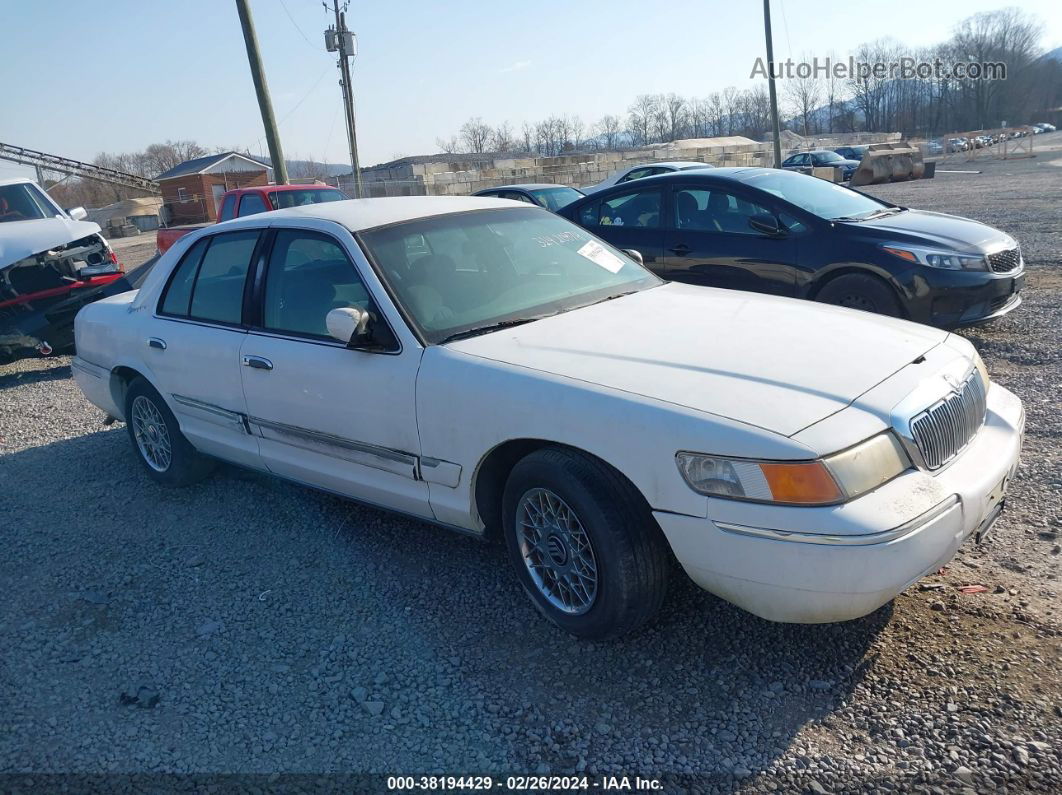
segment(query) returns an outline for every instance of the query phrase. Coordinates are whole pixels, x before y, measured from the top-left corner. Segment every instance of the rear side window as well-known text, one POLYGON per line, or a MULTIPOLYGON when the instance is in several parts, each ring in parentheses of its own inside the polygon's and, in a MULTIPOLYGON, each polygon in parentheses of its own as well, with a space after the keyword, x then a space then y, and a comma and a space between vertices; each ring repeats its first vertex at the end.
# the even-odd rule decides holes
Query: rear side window
POLYGON ((175 270, 161 302, 161 312, 166 315, 237 325, 241 322, 244 286, 251 259, 260 233, 255 230, 215 235, 201 239, 191 247, 175 270))
POLYGON ((201 261, 193 289, 189 316, 195 319, 231 324, 241 323, 244 285, 253 252, 259 235, 258 230, 215 235, 201 261))
POLYGON ((196 272, 203 254, 209 243, 209 238, 203 238, 194 244, 185 255, 172 276, 163 298, 161 308, 161 312, 168 315, 187 316, 196 272))
POLYGON ((264 212, 269 209, 259 195, 255 193, 250 193, 243 196, 240 203, 238 215, 241 217, 253 214, 264 212))

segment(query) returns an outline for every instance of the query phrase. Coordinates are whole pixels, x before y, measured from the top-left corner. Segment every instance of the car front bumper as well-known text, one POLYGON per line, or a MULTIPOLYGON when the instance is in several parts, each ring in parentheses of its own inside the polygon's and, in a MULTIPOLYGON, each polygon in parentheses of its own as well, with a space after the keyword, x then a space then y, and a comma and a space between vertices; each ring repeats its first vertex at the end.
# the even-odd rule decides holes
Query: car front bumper
POLYGON ((1010 273, 1001 274, 989 272, 956 271, 933 268, 921 267, 912 271, 909 284, 905 285, 910 295, 908 302, 910 319, 942 328, 956 328, 984 323, 1002 316, 1017 308, 1021 302, 1020 294, 1025 282, 1025 272, 1023 266, 1010 273))
POLYGON ((998 515, 1007 484, 1017 468, 1025 413, 1017 397, 995 384, 990 390, 986 423, 959 457, 935 474, 912 469, 870 493, 843 505, 821 508, 755 505, 727 500, 710 499, 706 518, 659 512, 653 513, 688 575, 703 588, 763 618, 779 622, 820 623, 855 619, 876 610, 918 579, 948 562, 971 535, 984 534, 998 515))

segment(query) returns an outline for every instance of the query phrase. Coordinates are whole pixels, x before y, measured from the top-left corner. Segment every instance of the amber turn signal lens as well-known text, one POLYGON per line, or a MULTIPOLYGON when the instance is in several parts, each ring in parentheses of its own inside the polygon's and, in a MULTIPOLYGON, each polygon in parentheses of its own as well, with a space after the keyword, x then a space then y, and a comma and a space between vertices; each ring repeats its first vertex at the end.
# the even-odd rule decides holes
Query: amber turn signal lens
POLYGON ((819 461, 796 463, 758 463, 769 486, 774 501, 798 504, 825 504, 837 502, 842 499, 842 494, 837 484, 824 465, 819 461))
POLYGON ((916 255, 912 252, 907 250, 885 246, 881 247, 886 251, 900 258, 910 262, 918 263, 919 261, 916 255))

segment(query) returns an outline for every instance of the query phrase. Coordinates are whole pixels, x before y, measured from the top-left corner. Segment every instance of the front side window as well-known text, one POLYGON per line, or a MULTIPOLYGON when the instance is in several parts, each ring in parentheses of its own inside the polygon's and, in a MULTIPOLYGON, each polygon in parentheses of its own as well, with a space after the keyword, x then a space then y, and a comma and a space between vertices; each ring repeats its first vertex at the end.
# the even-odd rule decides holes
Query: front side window
POLYGON ((760 205, 727 191, 715 188, 710 190, 706 189, 684 188, 675 193, 673 221, 675 228, 698 231, 758 235, 749 225, 749 220, 756 215, 772 215, 771 211, 760 205))
POLYGON ((821 153, 818 153, 812 156, 815 165, 826 165, 830 163, 839 162, 845 160, 842 156, 834 152, 825 152, 821 153))
POLYGON ((285 229, 277 232, 266 273, 263 324, 266 329, 277 332, 318 337, 329 337, 326 316, 333 308, 354 307, 368 311, 371 305, 368 292, 342 247, 332 238, 308 231, 285 229))
POLYGON ((261 197, 256 193, 249 193, 243 195, 240 202, 238 215, 241 217, 266 212, 268 209, 261 197))
POLYGON ((533 203, 530 197, 522 193, 514 191, 506 191, 499 193, 498 198, 518 201, 526 203, 533 203))
POLYGON ((469 334, 500 323, 520 322, 568 310, 611 297, 660 285, 659 279, 608 244, 562 218, 537 207, 513 207, 449 214, 414 220, 359 233, 359 241, 405 312, 429 343, 440 343, 456 335, 469 334), (412 260, 407 252, 424 247, 429 252, 412 260))
POLYGON ((619 182, 626 182, 635 180, 661 173, 663 173, 664 169, 649 167, 642 167, 633 170, 623 177, 619 182))

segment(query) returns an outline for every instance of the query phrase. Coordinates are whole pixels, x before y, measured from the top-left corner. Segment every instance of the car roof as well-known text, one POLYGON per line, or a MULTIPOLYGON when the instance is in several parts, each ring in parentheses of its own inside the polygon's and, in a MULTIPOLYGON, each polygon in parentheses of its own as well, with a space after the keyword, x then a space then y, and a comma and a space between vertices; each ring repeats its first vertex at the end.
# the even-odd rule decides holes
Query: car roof
MULTIPOLYGON (((572 188, 571 186, 553 183, 519 183, 517 184, 511 184, 495 186, 477 191, 474 195, 479 195, 488 191, 511 190, 550 189, 548 188, 572 188)), ((576 187, 571 189, 578 190, 576 187)))
POLYGON ((339 190, 334 186, 325 184, 303 183, 292 183, 294 184, 254 186, 250 186, 242 188, 234 189, 233 192, 240 191, 286 191, 310 189, 322 189, 339 190))
POLYGON ((743 182, 753 176, 766 172, 791 174, 794 172, 756 167, 718 167, 707 169, 701 172, 693 170, 668 172, 642 178, 635 181, 618 184, 588 195, 588 197, 598 196, 604 192, 620 191, 652 182, 684 181, 693 178, 721 180, 729 180, 743 182))
POLYGON ((675 167, 696 166, 711 167, 710 164, 700 161, 694 161, 677 160, 673 161, 657 161, 634 164, 627 169, 628 171, 637 168, 659 166, 671 166, 675 167))
POLYGON ((26 177, 17 177, 15 178, 0 179, 0 186, 15 184, 36 184, 34 180, 26 177))
POLYGON ((226 222, 232 228, 239 226, 256 226, 280 218, 304 219, 311 218, 335 222, 354 232, 416 219, 483 209, 519 209, 511 200, 483 197, 456 197, 426 196, 422 197, 393 197, 358 199, 320 203, 262 213, 226 222))

